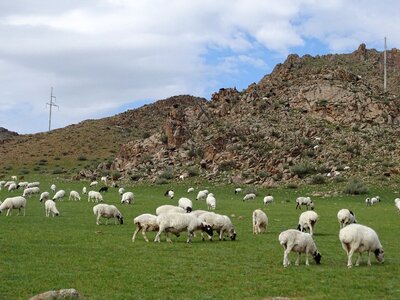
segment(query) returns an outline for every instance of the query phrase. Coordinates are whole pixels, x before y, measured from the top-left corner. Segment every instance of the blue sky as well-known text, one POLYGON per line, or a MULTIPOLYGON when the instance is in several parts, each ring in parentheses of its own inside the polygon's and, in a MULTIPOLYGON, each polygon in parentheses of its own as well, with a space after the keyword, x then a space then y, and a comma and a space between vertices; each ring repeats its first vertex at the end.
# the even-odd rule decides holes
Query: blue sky
POLYGON ((41 1, 15 0, 0 2, 0 126, 19 133, 33 133, 47 131, 49 110, 46 104, 50 98, 50 88, 54 86, 54 94, 60 108, 53 111, 52 129, 59 128, 85 120, 110 116, 161 99, 182 94, 190 94, 208 98, 222 87, 236 87, 240 90, 271 72, 275 65, 284 61, 289 53, 305 54, 348 53, 354 51, 360 43, 366 43, 367 47, 382 50, 384 36, 388 37, 388 48, 400 48, 400 1, 314 0, 190 0, 99 0, 41 1))

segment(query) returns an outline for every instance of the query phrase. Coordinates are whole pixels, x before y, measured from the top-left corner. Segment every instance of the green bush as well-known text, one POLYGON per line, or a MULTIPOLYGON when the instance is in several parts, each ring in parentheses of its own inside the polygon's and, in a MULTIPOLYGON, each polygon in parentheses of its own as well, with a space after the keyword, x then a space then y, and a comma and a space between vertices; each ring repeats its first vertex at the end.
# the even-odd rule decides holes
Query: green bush
POLYGON ((319 174, 316 175, 311 178, 311 184, 324 184, 326 181, 324 176, 319 174))
POLYGON ((299 176, 300 178, 304 178, 305 176, 309 174, 313 174, 315 172, 315 168, 313 166, 306 164, 299 164, 297 165, 296 165, 291 168, 291 172, 295 175, 299 176))
POLYGON ((364 183, 360 180, 358 179, 351 179, 348 184, 345 188, 343 192, 346 194, 357 195, 364 194, 368 193, 368 189, 364 183))

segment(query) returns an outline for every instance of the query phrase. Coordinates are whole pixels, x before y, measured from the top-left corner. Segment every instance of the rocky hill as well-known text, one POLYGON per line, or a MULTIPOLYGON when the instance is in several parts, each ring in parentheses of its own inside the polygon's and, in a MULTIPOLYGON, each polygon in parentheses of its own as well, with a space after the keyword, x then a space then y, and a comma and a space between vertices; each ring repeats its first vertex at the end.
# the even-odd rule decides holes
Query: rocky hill
POLYGON ((18 135, 18 133, 10 131, 2 127, 0 127, 0 143, 2 143, 2 142, 13 138, 14 137, 18 135))

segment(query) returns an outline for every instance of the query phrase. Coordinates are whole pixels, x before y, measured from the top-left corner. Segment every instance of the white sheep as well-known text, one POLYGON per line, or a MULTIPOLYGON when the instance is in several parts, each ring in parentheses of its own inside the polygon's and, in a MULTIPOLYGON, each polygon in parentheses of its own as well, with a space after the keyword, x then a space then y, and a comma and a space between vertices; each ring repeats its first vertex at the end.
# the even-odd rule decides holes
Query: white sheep
POLYGON ((296 198, 296 210, 298 207, 301 211, 301 206, 304 205, 308 208, 306 209, 314 209, 314 204, 310 197, 300 197, 296 198))
POLYGON ((157 216, 150 214, 146 213, 140 215, 135 218, 134 219, 134 224, 136 225, 136 229, 132 237, 132 242, 134 242, 136 237, 136 235, 141 229, 143 237, 147 243, 149 241, 146 235, 146 232, 153 231, 158 231, 159 227, 157 221, 156 222, 157 216))
POLYGON ((171 205, 161 205, 163 206, 159 206, 156 210, 156 215, 158 216, 162 214, 173 213, 187 213, 187 210, 182 208, 182 207, 171 205))
POLYGON ((337 215, 338 221, 340 225, 340 228, 342 228, 348 225, 353 223, 357 223, 356 217, 355 216, 353 212, 347 209, 342 209, 338 211, 337 215))
POLYGON ((41 186, 40 185, 40 182, 31 182, 27 184, 26 188, 37 187, 41 186))
POLYGON ((59 192, 58 190, 54 196, 53 196, 52 200, 57 201, 59 201, 63 199, 65 195, 65 191, 63 190, 59 190, 59 192))
POLYGON ((191 200, 187 198, 183 197, 178 200, 178 206, 186 210, 187 213, 188 211, 188 213, 192 211, 193 205, 191 200))
POLYGON ((235 188, 235 189, 234 193, 237 194, 238 194, 242 192, 242 188, 235 188))
POLYGON ((19 210, 18 215, 20 214, 21 209, 23 209, 23 215, 25 216, 26 199, 24 197, 20 196, 15 196, 17 197, 13 197, 7 198, 1 203, 0 208, 0 213, 4 210, 8 209, 7 210, 7 212, 6 216, 11 215, 11 210, 13 209, 17 209, 19 210))
POLYGON ((376 204, 381 201, 381 200, 379 196, 374 196, 376 197, 372 197, 370 201, 370 205, 372 205, 376 204))
POLYGON ((209 193, 206 198, 206 202, 208 210, 215 210, 216 208, 216 199, 213 193, 209 193))
POLYGON ((347 267, 350 268, 352 267, 352 256, 354 252, 360 253, 355 266, 359 266, 361 256, 363 252, 368 252, 368 260, 367 264, 370 266, 371 265, 370 256, 372 251, 374 253, 376 258, 379 263, 384 263, 384 251, 378 237, 377 233, 372 229, 366 226, 358 224, 350 224, 340 230, 339 235, 339 239, 342 245, 342 248, 345 250, 348 257, 347 267))
POLYGON ((51 197, 50 196, 49 192, 45 191, 46 192, 41 193, 40 198, 39 197, 40 202, 47 200, 51 197))
POLYGON ((308 211, 304 212, 300 215, 297 229, 303 232, 304 231, 309 228, 309 232, 311 236, 312 236, 315 229, 315 225, 317 222, 319 218, 318 214, 316 212, 312 211, 308 211))
POLYGON ((80 201, 81 199, 81 198, 78 192, 73 190, 71 192, 70 190, 69 199, 70 200, 80 201))
POLYGON ((96 217, 97 217, 96 222, 97 225, 100 225, 100 217, 103 217, 107 219, 105 224, 108 224, 108 219, 111 218, 116 218, 115 223, 116 225, 118 220, 121 225, 123 224, 123 217, 119 210, 114 205, 102 204, 98 204, 93 207, 93 212, 96 217))
POLYGON ((399 214, 400 212, 400 198, 397 198, 393 201, 395 202, 395 206, 398 210, 399 214))
POLYGON ((203 210, 193 210, 195 211, 191 211, 190 214, 197 216, 195 217, 200 217, 200 215, 201 215, 208 212, 209 211, 203 210))
POLYGON ((268 218, 266 214, 260 209, 255 209, 257 210, 254 210, 252 215, 253 227, 253 234, 257 234, 262 233, 267 231, 268 223, 268 218))
POLYGON ((93 181, 88 185, 91 187, 95 187, 99 184, 98 183, 97 181, 93 181))
POLYGON ((40 188, 38 187, 29 187, 25 189, 22 196, 25 197, 30 197, 34 194, 36 194, 40 193, 40 188))
POLYGON ((252 200, 254 200, 256 198, 256 194, 254 193, 249 193, 245 195, 243 199, 243 201, 252 200))
POLYGON ((107 184, 107 176, 102 176, 100 180, 102 180, 100 181, 105 183, 103 184, 107 184))
POLYGON ((57 192, 56 191, 56 185, 54 184, 52 184, 50 188, 53 193, 57 192))
POLYGON ((86 194, 87 192, 87 188, 84 186, 82 189, 82 194, 86 194))
POLYGON ((131 192, 126 192, 122 194, 121 203, 124 204, 133 204, 135 199, 134 194, 131 192))
POLYGON ((125 193, 125 189, 122 187, 120 188, 119 188, 118 192, 121 196, 125 193))
POLYGON ((29 183, 25 181, 23 182, 19 182, 18 185, 20 187, 23 189, 25 189, 29 183))
POLYGON ((16 190, 17 190, 18 187, 17 184, 13 183, 8 186, 8 191, 10 192, 16 190))
POLYGON ((17 179, 17 176, 13 175, 12 177, 11 175, 11 179, 14 181, 17 181, 18 177, 17 179))
POLYGON ((191 193, 195 191, 196 190, 192 187, 190 187, 189 189, 188 187, 187 193, 191 193))
POLYGON ((169 197, 171 199, 173 199, 174 195, 174 191, 172 190, 167 190, 164 194, 164 196, 169 197))
POLYGON ((101 202, 103 201, 103 197, 102 196, 99 192, 95 191, 89 191, 88 194, 88 202, 92 201, 93 202, 97 202, 95 203, 101 202))
POLYGON ((16 184, 16 182, 14 181, 8 181, 4 183, 4 187, 7 188, 12 184, 16 184))
MULTIPOLYGON (((225 215, 215 214, 217 213, 211 212, 207 212, 205 213, 200 215, 199 218, 201 221, 211 226, 213 230, 217 231, 219 238, 220 242, 224 237, 225 232, 232 239, 230 240, 235 240, 237 235, 233 225, 229 217, 225 215)), ((209 240, 212 240, 212 234, 207 233, 209 237, 209 240)), ((203 240, 205 240, 204 239, 203 231, 201 235, 203 240)))
POLYGON ((268 195, 264 197, 263 201, 264 205, 268 205, 273 203, 274 199, 273 196, 269 195, 268 195))
POLYGON ((297 257, 295 265, 299 265, 300 261, 300 257, 301 253, 305 253, 306 259, 305 264, 309 266, 308 254, 311 254, 317 264, 320 264, 321 258, 322 257, 318 250, 314 241, 311 235, 294 229, 290 229, 280 233, 278 239, 280 243, 284 249, 283 266, 286 267, 290 264, 289 255, 290 251, 297 252, 297 257))
POLYGON ((162 232, 165 232, 167 242, 172 242, 169 237, 169 233, 172 233, 178 235, 180 232, 187 231, 188 234, 187 243, 191 243, 193 236, 195 230, 199 230, 207 232, 211 237, 213 233, 211 226, 203 222, 198 218, 192 214, 172 213, 166 213, 158 216, 156 220, 159 227, 159 230, 153 242, 160 242, 160 236, 162 232))
POLYGON ((199 191, 197 195, 196 200, 205 200, 209 192, 208 190, 202 190, 200 191, 199 191))
POLYGON ((59 212, 54 201, 49 199, 50 200, 46 200, 45 205, 45 211, 46 217, 49 217, 51 213, 53 217, 55 216, 59 216, 60 213, 59 212))

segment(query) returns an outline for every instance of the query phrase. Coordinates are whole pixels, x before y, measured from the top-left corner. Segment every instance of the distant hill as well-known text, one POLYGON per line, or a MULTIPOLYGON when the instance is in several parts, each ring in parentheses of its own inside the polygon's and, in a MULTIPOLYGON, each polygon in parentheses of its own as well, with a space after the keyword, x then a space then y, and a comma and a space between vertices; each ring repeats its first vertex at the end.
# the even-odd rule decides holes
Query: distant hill
POLYGON ((0 127, 0 143, 7 140, 12 139, 14 137, 18 136, 18 133, 7 130, 6 128, 0 127))

